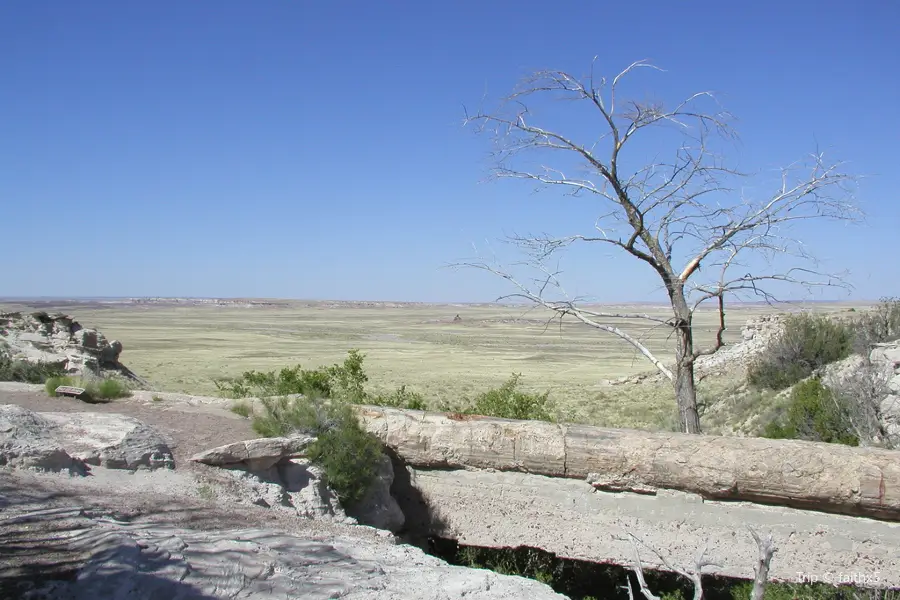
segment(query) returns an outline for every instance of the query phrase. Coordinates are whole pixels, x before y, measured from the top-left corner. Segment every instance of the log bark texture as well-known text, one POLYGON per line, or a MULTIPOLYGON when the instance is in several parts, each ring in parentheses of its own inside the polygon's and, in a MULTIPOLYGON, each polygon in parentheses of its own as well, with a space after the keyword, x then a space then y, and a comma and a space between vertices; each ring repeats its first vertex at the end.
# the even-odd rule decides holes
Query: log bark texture
POLYGON ((599 490, 653 494, 662 488, 693 493, 707 499, 744 501, 900 521, 900 452, 895 451, 799 441, 651 432, 535 422, 365 406, 358 409, 364 426, 412 467, 454 469, 471 468, 521 472, 585 480, 599 490))

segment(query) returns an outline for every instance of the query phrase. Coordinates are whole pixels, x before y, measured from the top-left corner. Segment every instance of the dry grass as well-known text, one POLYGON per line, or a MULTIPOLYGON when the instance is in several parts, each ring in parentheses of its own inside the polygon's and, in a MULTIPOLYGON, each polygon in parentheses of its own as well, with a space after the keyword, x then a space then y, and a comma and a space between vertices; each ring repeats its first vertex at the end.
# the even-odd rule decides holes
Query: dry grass
MULTIPOLYGON (((366 368, 373 388, 389 391, 405 383, 410 390, 422 393, 430 403, 456 400, 502 384, 514 372, 522 373, 521 388, 533 392, 549 390, 564 414, 577 421, 620 427, 669 427, 674 421, 674 396, 668 385, 610 386, 603 382, 648 370, 648 364, 627 345, 613 337, 577 324, 547 323, 547 313, 515 307, 462 305, 351 306, 285 302, 273 307, 197 306, 62 306, 58 308, 124 344, 123 361, 136 372, 163 390, 214 395, 213 378, 236 375, 246 370, 271 370, 299 363, 309 368, 343 361, 349 348, 358 348, 366 354, 366 368)), ((631 332, 639 331, 650 348, 670 360, 673 352, 663 329, 649 329, 640 322, 620 324, 631 332)), ((741 326, 748 318, 773 311, 767 307, 738 307, 728 311, 731 328, 725 336, 730 344, 739 340, 741 326)), ((713 312, 699 312, 695 319, 700 343, 711 341, 716 321, 713 312)), ((638 306, 639 310, 663 316, 670 314, 664 306, 638 306)), ((829 311, 846 310, 849 305, 818 305, 817 310, 829 311)), ((704 384, 713 393, 724 386, 711 382, 704 384)))

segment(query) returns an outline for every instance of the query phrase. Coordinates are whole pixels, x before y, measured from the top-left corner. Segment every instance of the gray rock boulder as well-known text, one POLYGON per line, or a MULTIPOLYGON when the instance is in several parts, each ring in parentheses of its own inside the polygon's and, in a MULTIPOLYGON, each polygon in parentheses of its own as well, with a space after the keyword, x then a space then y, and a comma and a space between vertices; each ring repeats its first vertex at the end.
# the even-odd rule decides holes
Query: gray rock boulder
POLYGON ((56 472, 64 471, 74 474, 84 474, 86 470, 83 461, 75 458, 66 451, 53 433, 54 425, 43 416, 15 405, 0 405, 0 466, 51 471, 56 472))
POLYGON ((324 520, 348 521, 337 495, 326 485, 321 470, 304 458, 308 447, 316 439, 306 436, 246 440, 218 447, 196 454, 189 460, 225 469, 224 474, 233 480, 234 489, 224 494, 238 503, 248 503, 268 508, 290 511, 300 517, 324 520))
POLYGON ((265 470, 247 470, 245 463, 239 463, 222 472, 233 480, 234 486, 224 491, 224 495, 237 504, 251 504, 275 510, 285 511, 302 518, 349 523, 355 523, 355 520, 348 518, 337 496, 327 485, 322 470, 302 458, 286 458, 265 470))
POLYGON ((887 435, 892 441, 900 440, 900 395, 894 394, 889 394, 880 402, 880 411, 882 420, 882 424, 887 435))
MULTIPOLYGON (((326 484, 323 472, 304 458, 308 447, 316 439, 311 437, 281 437, 248 440, 214 448, 197 454, 189 460, 226 469, 240 491, 235 499, 239 502, 247 502, 265 507, 287 510, 305 518, 347 520, 348 516, 336 495, 326 484)), ((391 460, 384 455, 375 479, 364 498, 353 507, 350 518, 366 525, 397 532, 403 527, 405 519, 401 509, 389 492, 394 476, 391 460)))
POLYGON ((316 440, 312 437, 279 437, 275 438, 264 438, 242 441, 218 447, 197 454, 189 460, 213 466, 229 468, 244 468, 251 471, 264 471, 274 466, 283 459, 297 458, 305 456, 309 444, 316 440))
POLYGON ((883 343, 875 344, 870 354, 870 359, 874 362, 879 362, 889 364, 895 369, 900 367, 900 342, 883 343))
POLYGON ((876 344, 870 352, 870 360, 873 364, 881 366, 885 371, 889 379, 887 385, 890 391, 894 394, 900 394, 900 342, 892 342, 890 343, 876 344))
POLYGON ((741 341, 733 345, 726 346, 713 354, 700 357, 695 364, 695 369, 698 374, 708 374, 728 372, 743 372, 751 362, 767 350, 769 344, 779 336, 783 330, 784 322, 784 315, 766 315, 749 319, 741 329, 741 341))
POLYGON ((141 468, 153 469, 162 468, 174 468, 174 460, 167 442, 157 430, 136 419, 118 414, 92 413, 48 413, 39 413, 53 426, 52 433, 66 451, 87 464, 106 468, 134 470, 141 468))
POLYGON ((117 340, 113 340, 106 347, 101 350, 101 359, 104 364, 112 366, 118 364, 119 358, 123 349, 123 344, 117 340))
POLYGON ((11 466, 54 471, 66 470, 82 474, 86 472, 85 464, 114 469, 173 468, 174 462, 170 448, 164 439, 157 431, 138 420, 123 415, 92 413, 36 413, 15 405, 0 405, 0 464, 11 466))

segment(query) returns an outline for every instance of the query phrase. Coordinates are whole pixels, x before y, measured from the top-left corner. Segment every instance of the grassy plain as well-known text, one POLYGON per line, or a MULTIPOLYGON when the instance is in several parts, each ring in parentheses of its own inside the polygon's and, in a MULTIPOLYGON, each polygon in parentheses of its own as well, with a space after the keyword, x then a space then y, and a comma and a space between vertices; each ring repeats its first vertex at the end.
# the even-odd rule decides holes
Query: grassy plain
MULTIPOLYGON (((547 322, 547 311, 497 305, 436 305, 276 301, 270 306, 64 303, 39 308, 69 313, 86 327, 93 327, 124 344, 122 361, 161 390, 215 395, 214 378, 237 375, 246 370, 270 370, 297 364, 310 368, 342 361, 350 348, 358 348, 366 354, 365 365, 373 388, 388 391, 405 384, 431 401, 457 401, 503 383, 513 372, 522 373, 521 386, 531 391, 549 391, 568 419, 619 427, 666 427, 675 421, 674 396, 667 384, 607 385, 605 381, 651 370, 648 362, 618 338, 576 323, 547 322)), ((619 320, 620 327, 640 336, 651 349, 666 360, 673 359, 672 347, 663 328, 648 328, 645 321, 619 320)), ((774 312, 772 307, 746 305, 729 309, 726 342, 739 342, 741 328, 748 318, 774 312)), ((699 311, 695 318, 699 343, 709 343, 715 333, 716 315, 711 311, 699 311)), ((607 311, 638 311, 660 316, 672 314, 662 305, 603 306, 607 311)), ((848 304, 817 304, 812 309, 827 312, 847 311, 848 304)), ((717 393, 724 385, 707 382, 707 393, 717 393)))

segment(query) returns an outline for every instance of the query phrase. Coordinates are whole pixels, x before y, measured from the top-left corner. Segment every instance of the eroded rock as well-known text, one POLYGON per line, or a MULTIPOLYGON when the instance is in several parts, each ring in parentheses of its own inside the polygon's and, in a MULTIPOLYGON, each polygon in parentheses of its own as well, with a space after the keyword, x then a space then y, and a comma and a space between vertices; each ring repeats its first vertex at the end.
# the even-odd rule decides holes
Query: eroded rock
POLYGON ((88 413, 36 413, 15 405, 0 405, 0 463, 11 466, 54 471, 67 470, 80 473, 85 473, 84 464, 116 469, 161 468, 174 468, 174 460, 168 444, 156 430, 136 419, 116 414, 88 413))
POLYGON ((28 314, 19 312, 9 313, 0 313, 0 342, 7 346, 13 358, 62 366, 69 374, 76 375, 103 374, 107 372, 117 373, 146 384, 118 361, 124 348, 120 341, 110 341, 96 329, 84 328, 70 316, 60 313, 51 315, 41 310, 28 314))
POLYGON ((260 528, 210 530, 194 530, 162 523, 136 524, 117 521, 104 514, 89 514, 77 509, 24 512, 0 522, 0 536, 15 543, 5 557, 12 559, 0 564, 0 596, 81 600, 240 598, 251 600, 301 598, 310 600, 336 598, 379 600, 517 600, 523 598, 538 600, 565 599, 545 585, 532 580, 450 565, 415 548, 344 535, 331 535, 324 539, 260 528), (22 567, 17 563, 15 552, 21 547, 36 550, 22 567), (35 570, 34 561, 46 560, 46 566, 35 570), (67 538, 61 541, 58 531, 66 531, 67 538))
POLYGON ((232 499, 238 503, 247 503, 272 509, 287 511, 299 517, 320 520, 330 520, 346 523, 355 523, 355 520, 348 518, 336 494, 327 485, 322 471, 304 458, 285 459, 265 471, 249 471, 241 469, 232 469, 226 472, 235 481, 237 495, 232 499))
POLYGON ((70 454, 88 464, 107 468, 132 470, 140 468, 174 468, 174 460, 167 442, 156 429, 134 418, 118 414, 94 413, 48 413, 39 413, 54 426, 53 434, 70 454))
POLYGON ((75 474, 84 474, 86 470, 83 462, 70 455, 62 446, 54 434, 55 425, 43 416, 15 405, 0 405, 0 465, 9 467, 42 470, 57 472, 66 471, 75 474))
POLYGON ((322 470, 305 458, 307 448, 316 439, 309 437, 280 437, 247 440, 215 448, 196 454, 190 460, 213 466, 222 467, 235 482, 239 490, 234 499, 239 502, 245 502, 270 508, 290 511, 304 518, 327 519, 358 522, 378 528, 398 532, 404 524, 404 516, 399 506, 389 492, 394 476, 390 459, 384 455, 374 480, 364 498, 353 507, 352 516, 348 516, 335 493, 327 486, 322 470))
POLYGON ((309 444, 316 440, 312 437, 305 436, 301 437, 282 437, 247 440, 218 447, 196 454, 190 460, 213 466, 232 468, 241 466, 252 471, 263 471, 273 466, 283 459, 300 457, 305 456, 309 444))

